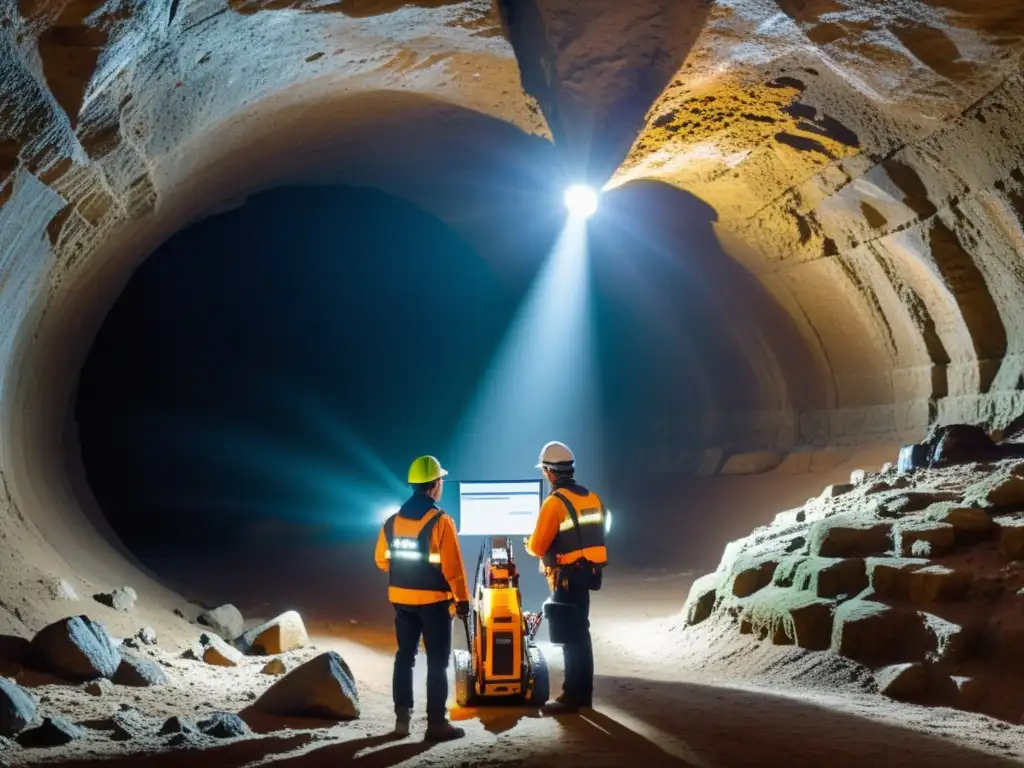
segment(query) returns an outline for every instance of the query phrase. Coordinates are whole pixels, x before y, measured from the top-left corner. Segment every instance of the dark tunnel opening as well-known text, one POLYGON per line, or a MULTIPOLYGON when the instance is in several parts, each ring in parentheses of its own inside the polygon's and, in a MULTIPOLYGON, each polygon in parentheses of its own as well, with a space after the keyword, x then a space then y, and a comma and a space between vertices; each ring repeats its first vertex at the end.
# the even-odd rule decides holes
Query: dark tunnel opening
MULTIPOLYGON (((309 547, 370 552, 383 507, 405 496, 404 473, 412 456, 434 452, 450 463, 463 416, 555 248, 560 221, 534 223, 530 235, 496 231, 494 251, 476 251, 440 220, 404 200, 365 187, 289 187, 252 196, 243 206, 200 222, 172 237, 140 266, 111 310, 82 369, 75 408, 85 469, 98 503, 127 547, 158 572, 189 570, 196 563, 228 557, 288 557, 309 547)), ((582 466, 580 477, 621 513, 616 518, 616 561, 641 566, 682 567, 717 554, 721 517, 686 499, 699 479, 658 468, 658 458, 700 445, 709 412, 758 408, 764 386, 738 331, 784 323, 747 273, 723 253, 712 230, 713 211, 693 197, 661 185, 638 184, 609 192, 587 232, 590 329, 594 339, 597 405, 601 466, 582 466), (653 521, 678 533, 653 539, 644 533, 653 521), (664 205, 675 206, 676 219, 662 216, 664 205)), ((501 434, 495 434, 494 449, 507 479, 533 476, 535 455, 504 455, 501 434)), ((580 434, 567 418, 533 425, 539 442, 580 434)), ((539 355, 528 377, 568 380, 567 365, 539 355)), ((526 387, 513 405, 520 420, 543 410, 526 387)), ((454 465, 453 478, 472 479, 472 467, 454 465)), ((556 295, 570 297, 584 286, 556 285, 556 295)), ((451 489, 444 503, 457 517, 457 492, 451 489)), ((581 394, 567 383, 561 396, 567 403, 581 394)), ((782 358, 797 361, 800 349, 783 347, 782 358)))

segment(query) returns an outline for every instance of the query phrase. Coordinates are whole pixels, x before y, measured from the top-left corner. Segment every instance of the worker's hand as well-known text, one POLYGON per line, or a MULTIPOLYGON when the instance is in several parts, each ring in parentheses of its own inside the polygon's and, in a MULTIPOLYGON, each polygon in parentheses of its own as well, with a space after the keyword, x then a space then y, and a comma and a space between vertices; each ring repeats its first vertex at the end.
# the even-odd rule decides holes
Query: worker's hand
POLYGON ((465 618, 469 616, 470 609, 470 605, 469 601, 458 601, 456 604, 456 615, 461 618, 465 618))

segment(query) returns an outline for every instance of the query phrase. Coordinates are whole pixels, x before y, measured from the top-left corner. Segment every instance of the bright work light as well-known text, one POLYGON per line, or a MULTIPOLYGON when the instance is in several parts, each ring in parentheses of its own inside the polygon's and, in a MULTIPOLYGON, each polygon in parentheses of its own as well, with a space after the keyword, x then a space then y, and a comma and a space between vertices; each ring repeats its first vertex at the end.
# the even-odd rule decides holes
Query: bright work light
POLYGON ((397 505, 393 505, 380 509, 378 513, 380 522, 383 523, 393 515, 398 513, 401 508, 397 505))
POLYGON ((590 187, 582 184, 571 185, 565 192, 564 197, 565 204, 571 216, 583 219, 589 218, 597 210, 598 204, 596 191, 590 187))

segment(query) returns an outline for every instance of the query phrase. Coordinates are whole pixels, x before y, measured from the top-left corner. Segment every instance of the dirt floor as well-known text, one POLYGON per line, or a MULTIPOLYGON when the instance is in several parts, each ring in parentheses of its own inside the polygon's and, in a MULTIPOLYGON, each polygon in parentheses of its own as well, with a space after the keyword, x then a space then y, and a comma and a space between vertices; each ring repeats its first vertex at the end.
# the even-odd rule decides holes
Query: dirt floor
MULTIPOLYGON (((466 740, 434 746, 422 741, 422 711, 410 738, 391 739, 390 671, 393 642, 385 611, 361 619, 309 617, 309 630, 316 649, 337 649, 355 671, 363 716, 353 723, 339 724, 245 717, 258 736, 226 743, 200 739, 168 750, 165 737, 148 736, 118 743, 100 730, 65 747, 8 752, 5 765, 144 766, 212 765, 222 768, 263 765, 328 766, 351 761, 366 766, 464 766, 497 765, 619 766, 634 763, 702 768, 763 765, 816 766, 992 766, 1013 764, 1024 759, 1024 728, 977 715, 897 704, 859 691, 854 674, 847 689, 824 690, 807 679, 794 682, 792 650, 765 649, 765 653, 780 653, 778 665, 764 657, 733 665, 727 649, 695 647, 721 639, 690 632, 683 641, 676 616, 694 574, 663 571, 609 573, 605 589, 595 596, 593 618, 598 672, 594 710, 572 717, 544 718, 531 711, 499 708, 452 710, 451 716, 467 730, 466 740), (756 665, 769 672, 752 678, 748 670, 756 665)), ((258 673, 264 661, 255 659, 236 669, 216 669, 163 650, 155 652, 169 665, 173 686, 150 689, 119 688, 99 698, 69 686, 39 685, 35 689, 49 712, 63 712, 79 722, 110 716, 126 706, 136 708, 155 731, 166 717, 175 714, 197 719, 214 710, 241 712, 273 679, 258 673)), ((560 684, 560 653, 545 641, 543 648, 552 665, 555 691, 560 684)), ((288 654, 294 662, 317 653, 309 649, 288 654)), ((424 669, 417 667, 418 691, 424 690, 424 669)))

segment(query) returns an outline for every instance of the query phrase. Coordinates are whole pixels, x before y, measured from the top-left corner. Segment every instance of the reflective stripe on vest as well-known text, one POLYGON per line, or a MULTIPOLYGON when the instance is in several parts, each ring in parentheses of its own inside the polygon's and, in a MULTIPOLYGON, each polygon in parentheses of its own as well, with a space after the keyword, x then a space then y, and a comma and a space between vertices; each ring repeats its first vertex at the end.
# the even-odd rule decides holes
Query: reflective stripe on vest
POLYGON ((440 553, 431 551, 431 543, 434 529, 443 513, 439 509, 434 508, 416 537, 395 536, 394 530, 397 514, 389 518, 384 525, 384 533, 387 546, 385 557, 390 560, 389 571, 389 580, 390 586, 416 590, 448 592, 450 589, 440 567, 441 561, 440 553))
MULTIPOLYGON (((598 507, 587 507, 577 512, 574 504, 567 496, 559 491, 555 491, 552 495, 558 498, 566 507, 568 516, 560 525, 554 541, 543 559, 544 564, 550 567, 558 566, 560 558, 564 560, 568 556, 598 549, 604 552, 605 542, 605 511, 602 503, 597 499, 598 507)), ((603 560, 594 564, 602 565, 603 560)), ((591 503, 591 499, 586 499, 586 503, 591 503)))

